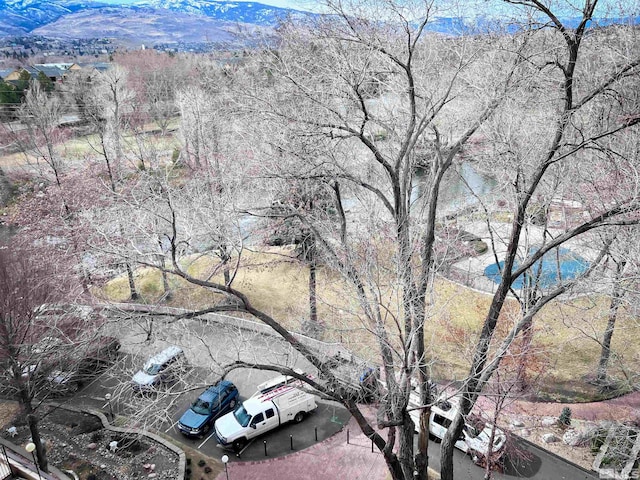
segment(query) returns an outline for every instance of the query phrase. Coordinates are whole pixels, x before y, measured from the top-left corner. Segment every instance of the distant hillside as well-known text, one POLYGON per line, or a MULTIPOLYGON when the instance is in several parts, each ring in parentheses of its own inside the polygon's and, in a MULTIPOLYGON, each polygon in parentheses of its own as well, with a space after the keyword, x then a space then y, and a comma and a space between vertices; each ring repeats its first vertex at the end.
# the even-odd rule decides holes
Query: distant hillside
POLYGON ((118 39, 128 43, 183 42, 227 42, 233 40, 235 31, 272 30, 282 20, 289 17, 301 18, 310 13, 247 2, 180 0, 144 0, 131 5, 116 5, 100 2, 65 0, 40 1, 30 0, 0 0, 0 37, 35 34, 60 39, 107 37, 118 39))
POLYGON ((261 27, 196 15, 148 7, 104 7, 66 15, 55 21, 34 29, 31 33, 51 38, 74 39, 101 37, 116 38, 122 43, 130 45, 165 43, 197 43, 201 42, 234 43, 238 42, 238 34, 244 32, 257 33, 261 27))
MULTIPOLYGON (((119 0, 100 1, 62 0, 0 0, 0 37, 32 35, 39 35, 55 39, 82 39, 107 37, 126 44, 160 44, 204 42, 227 43, 236 41, 235 33, 239 31, 270 35, 282 20, 287 18, 302 19, 316 14, 250 2, 239 2, 220 0, 139 0, 132 5, 118 4, 119 0)), ((518 27, 488 11, 474 20, 458 17, 448 17, 434 18, 427 28, 432 31, 455 35, 463 32, 480 33, 484 31, 506 28, 514 32, 518 27)), ((638 23, 636 18, 617 18, 592 23, 602 25, 614 23, 638 23)), ((572 18, 566 18, 566 25, 573 26, 572 18)))

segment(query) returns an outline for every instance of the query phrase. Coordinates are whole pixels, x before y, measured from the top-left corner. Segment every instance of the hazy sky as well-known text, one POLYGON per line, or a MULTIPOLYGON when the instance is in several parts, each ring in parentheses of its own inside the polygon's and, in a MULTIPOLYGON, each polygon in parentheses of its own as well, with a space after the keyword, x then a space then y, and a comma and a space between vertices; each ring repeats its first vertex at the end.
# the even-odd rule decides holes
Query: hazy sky
MULTIPOLYGON (((253 3, 258 3, 262 4, 295 9, 300 10, 317 10, 318 1, 312 0, 259 0, 250 2, 246 0, 235 0, 239 2, 253 3)), ((137 3, 141 0, 99 0, 103 3, 116 4, 128 4, 137 3)))
MULTIPOLYGON (((513 7, 499 0, 438 0, 436 4, 440 13, 449 16, 474 16, 480 14, 499 16, 505 11, 513 11, 513 7)), ((639 0, 600 0, 597 12, 601 15, 621 14, 617 11, 620 7, 618 3, 624 5, 623 12, 637 12, 639 0)), ((301 10, 317 11, 323 0, 258 0, 254 3, 258 3, 301 10)), ((554 4, 556 9, 561 15, 572 16, 579 16, 585 0, 557 0, 554 4)))
POLYGON ((256 3, 260 3, 280 7, 290 8, 300 10, 313 10, 315 5, 317 9, 317 2, 312 1, 308 0, 261 0, 256 3))

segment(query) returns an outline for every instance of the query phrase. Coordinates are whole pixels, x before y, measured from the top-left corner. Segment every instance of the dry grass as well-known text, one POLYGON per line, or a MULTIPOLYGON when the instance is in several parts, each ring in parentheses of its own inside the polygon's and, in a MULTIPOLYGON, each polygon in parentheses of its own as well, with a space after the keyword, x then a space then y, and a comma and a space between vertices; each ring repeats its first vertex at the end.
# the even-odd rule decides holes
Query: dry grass
MULTIPOLYGON (((564 303, 557 302, 542 311, 536 321, 532 368, 544 371, 544 384, 548 397, 595 398, 598 391, 584 382, 584 378, 595 370, 600 352, 600 345, 586 334, 600 335, 606 325, 607 298, 585 297, 564 303)), ((467 372, 475 343, 491 300, 489 295, 477 292, 440 278, 436 285, 426 330, 427 348, 434 360, 434 376, 448 379, 463 378, 467 372)), ((243 253, 240 269, 234 281, 234 287, 246 294, 253 305, 281 321, 289 329, 300 331, 302 320, 308 317, 308 270, 292 256, 289 249, 273 249, 243 253)), ((318 273, 319 317, 326 327, 324 340, 339 341, 364 357, 376 361, 377 346, 367 321, 360 316, 352 295, 341 277, 327 268, 321 268, 318 273)), ((216 304, 221 297, 207 289, 196 287, 174 277, 169 280, 174 294, 168 305, 189 308, 200 308, 216 304)), ((621 315, 613 344, 616 352, 640 352, 640 323, 630 316, 621 315)), ((144 301, 151 303, 159 300, 163 293, 160 274, 150 269, 136 271, 136 282, 144 301)), ((200 278, 207 278, 214 273, 217 265, 213 257, 199 256, 188 259, 184 266, 190 274, 200 278)), ((102 292, 105 296, 116 301, 126 301, 128 297, 128 284, 125 276, 109 281, 102 292)), ((640 371, 640 359, 637 353, 630 353, 625 360, 631 371, 640 371)), ((509 315, 518 311, 513 303, 506 306, 501 323, 508 326, 511 322, 509 315)), ((623 373, 614 361, 610 372, 619 379, 623 373)), ((212 279, 222 282, 222 274, 218 272, 212 279)), ((393 319, 390 315, 387 320, 393 332, 393 319)))
MULTIPOLYGON (((159 135, 157 124, 148 124, 140 129, 146 136, 136 138, 133 134, 125 135, 123 146, 125 155, 132 160, 132 165, 138 162, 136 152, 139 147, 137 141, 141 142, 146 151, 165 152, 172 152, 174 148, 179 148, 180 142, 173 133, 169 132, 164 136, 159 135)), ((97 135, 93 134, 78 137, 74 137, 56 145, 56 150, 62 158, 71 163, 95 157, 99 154, 100 141, 97 135)), ((9 170, 13 168, 31 165, 35 166, 38 162, 36 157, 28 153, 18 152, 0 156, 0 168, 9 170)), ((168 129, 175 129, 177 125, 177 120, 172 120, 168 129)))

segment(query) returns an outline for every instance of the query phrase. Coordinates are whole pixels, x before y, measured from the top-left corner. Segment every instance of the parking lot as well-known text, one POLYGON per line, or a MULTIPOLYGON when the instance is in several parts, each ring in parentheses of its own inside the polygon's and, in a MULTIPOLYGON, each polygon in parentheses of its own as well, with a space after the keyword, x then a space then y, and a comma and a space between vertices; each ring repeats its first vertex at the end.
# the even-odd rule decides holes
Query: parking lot
MULTIPOLYGON (((226 453, 232 461, 258 460, 280 456, 301 450, 326 439, 342 429, 351 417, 345 408, 334 402, 317 400, 318 407, 299 424, 286 424, 253 440, 238 456, 219 447, 212 430, 201 438, 188 438, 178 431, 177 421, 204 389, 218 380, 224 371, 224 365, 237 360, 253 363, 274 364, 310 371, 308 363, 287 345, 277 341, 272 337, 218 325, 204 325, 200 322, 190 321, 188 326, 166 323, 157 341, 145 342, 135 323, 120 324, 118 334, 123 346, 118 362, 77 393, 71 403, 130 418, 138 427, 158 431, 210 456, 219 458, 226 453), (160 351, 170 344, 179 345, 185 352, 190 367, 175 384, 168 385, 165 392, 159 395, 137 395, 132 392, 130 381, 133 375, 151 355, 160 351)), ((239 368, 229 372, 226 378, 236 384, 242 401, 254 394, 259 384, 279 373, 246 368, 239 368)))

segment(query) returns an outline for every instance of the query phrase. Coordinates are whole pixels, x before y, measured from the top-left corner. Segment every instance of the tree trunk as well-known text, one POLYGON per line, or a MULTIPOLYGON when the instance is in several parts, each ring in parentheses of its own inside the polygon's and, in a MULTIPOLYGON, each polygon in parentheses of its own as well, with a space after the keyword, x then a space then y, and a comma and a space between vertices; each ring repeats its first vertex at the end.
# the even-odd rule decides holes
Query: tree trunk
POLYGON ((126 267, 129 285, 130 291, 130 297, 133 301, 134 300, 138 299, 139 296, 136 290, 134 278, 133 273, 133 271, 129 263, 127 261, 126 266, 126 267))
POLYGON ((460 434, 461 434, 464 423, 460 414, 458 413, 446 433, 441 444, 441 470, 440 472, 441 480, 454 480, 453 461, 453 455, 456 441, 460 434))
POLYGON ((48 461, 45 447, 40 436, 38 425, 38 419, 34 412, 32 405, 32 397, 30 393, 29 388, 25 383, 21 383, 19 387, 19 393, 20 403, 24 411, 24 415, 26 416, 32 440, 36 447, 36 454, 39 467, 43 472, 48 472, 48 461))
POLYGON ((160 261, 162 270, 161 270, 163 286, 164 296, 165 301, 169 301, 172 297, 172 293, 169 285, 167 272, 165 271, 166 265, 164 256, 160 256, 160 261))
POLYGON ((417 475, 415 476, 416 480, 428 480, 428 467, 429 463, 428 450, 429 433, 428 435, 431 408, 427 407, 422 410, 420 416, 419 436, 418 443, 418 451, 415 457, 415 462, 417 475))
POLYGON ((517 370, 516 385, 520 392, 524 392, 528 390, 529 386, 527 375, 527 362, 529 353, 533 338, 533 323, 531 319, 522 329, 522 347, 518 359, 519 364, 517 370))
POLYGON ((317 307, 316 284, 316 266, 315 255, 312 255, 310 260, 309 267, 309 294, 310 322, 315 325, 318 321, 317 314, 317 307))
POLYGON ((32 440, 36 447, 36 455, 39 467, 43 472, 48 472, 48 462, 46 452, 46 448, 42 441, 39 430, 38 425, 38 421, 37 417, 32 413, 27 414, 27 419, 32 440))
POLYGON ((617 317, 617 313, 624 294, 621 283, 621 278, 627 261, 623 260, 617 263, 615 279, 610 305, 608 322, 603 337, 602 346, 597 375, 597 382, 600 384, 606 384, 608 364, 610 357, 610 347, 617 317))

